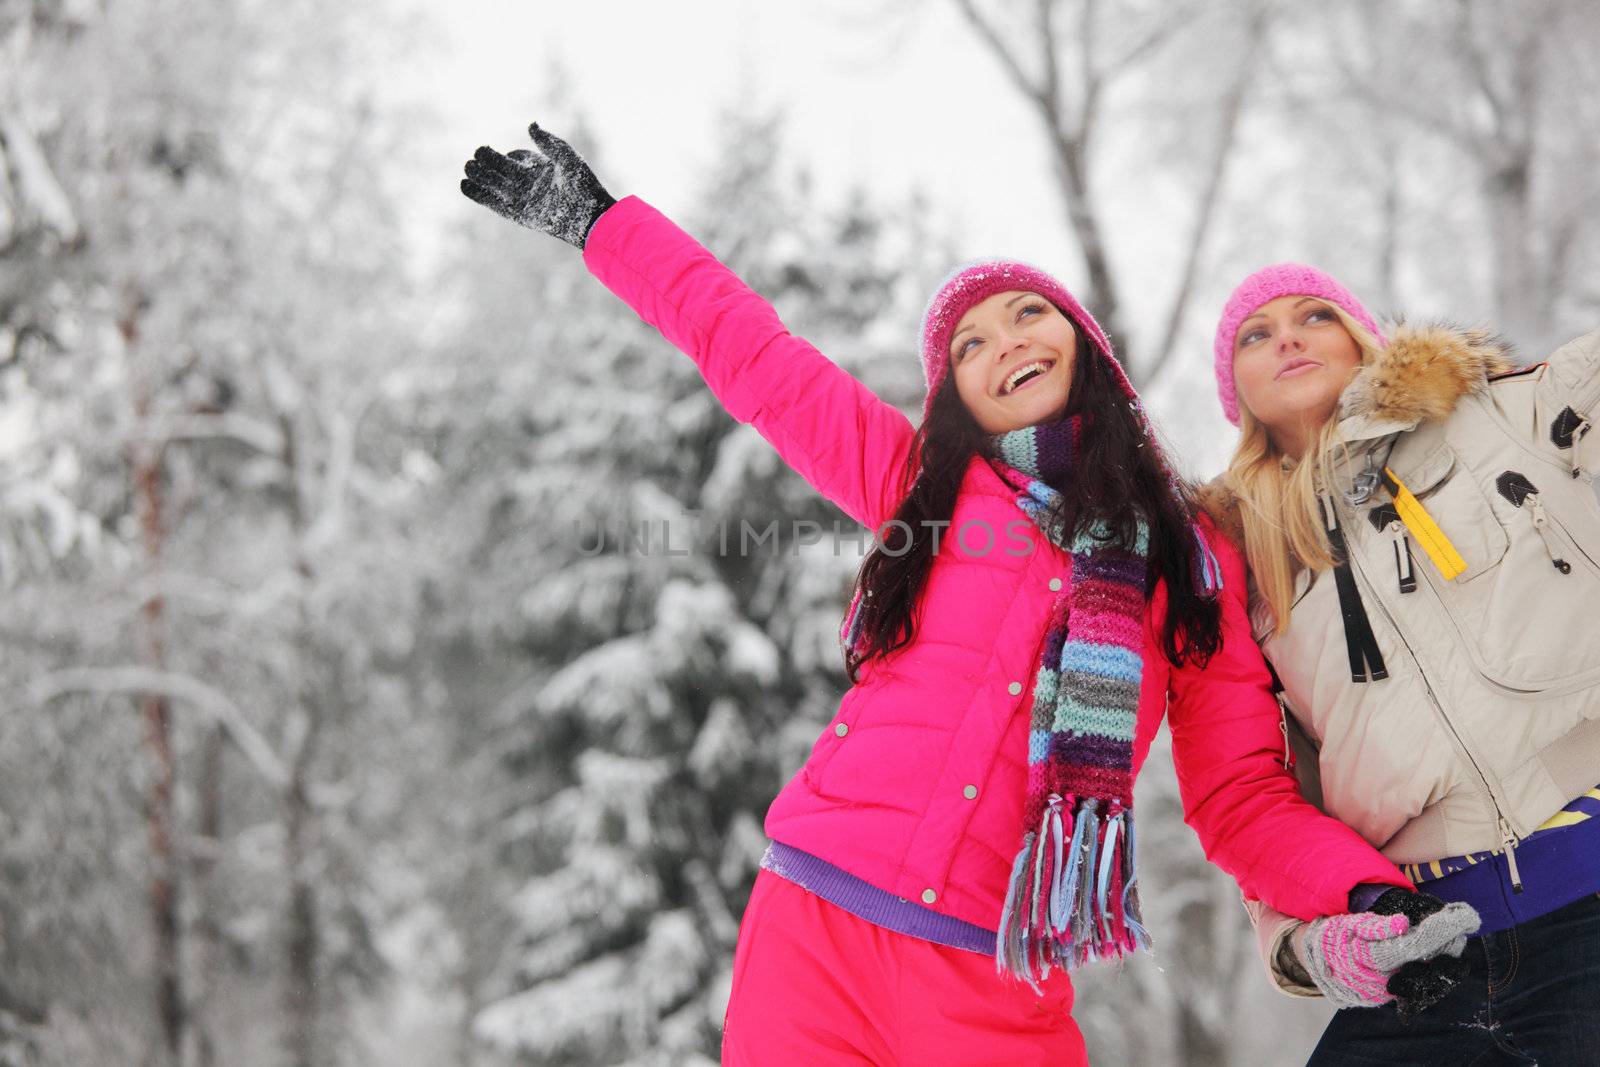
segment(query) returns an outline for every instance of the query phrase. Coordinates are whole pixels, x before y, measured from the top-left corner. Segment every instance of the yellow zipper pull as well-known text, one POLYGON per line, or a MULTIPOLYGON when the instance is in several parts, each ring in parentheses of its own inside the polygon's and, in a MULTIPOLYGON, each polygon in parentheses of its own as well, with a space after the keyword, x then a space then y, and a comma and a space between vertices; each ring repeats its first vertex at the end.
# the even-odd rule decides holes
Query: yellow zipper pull
POLYGON ((1423 549, 1445 580, 1452 580, 1467 569, 1467 563, 1417 498, 1394 474, 1390 468, 1384 467, 1384 474, 1393 497, 1396 510, 1405 526, 1423 549))

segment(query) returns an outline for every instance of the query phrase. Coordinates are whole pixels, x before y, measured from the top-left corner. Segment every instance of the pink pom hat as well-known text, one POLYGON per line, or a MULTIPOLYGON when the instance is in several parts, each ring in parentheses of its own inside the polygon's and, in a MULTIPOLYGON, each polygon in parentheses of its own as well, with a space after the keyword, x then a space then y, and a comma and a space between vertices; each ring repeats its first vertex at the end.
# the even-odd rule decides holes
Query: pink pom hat
POLYGON ((1233 372, 1234 345, 1240 325, 1269 301, 1284 296, 1312 296, 1335 304, 1372 333, 1381 346, 1388 343, 1376 322, 1361 303, 1337 280, 1315 267, 1296 263, 1279 263, 1260 269, 1243 280, 1230 296, 1218 325, 1214 344, 1216 380, 1224 414, 1235 425, 1239 425, 1239 407, 1233 372))
POLYGON ((1138 398, 1113 352, 1112 347, 1102 328, 1064 285, 1043 270, 1016 260, 984 260, 963 265, 951 273, 935 292, 924 314, 921 331, 921 356, 927 387, 923 408, 923 421, 927 419, 935 395, 947 375, 950 365, 949 345, 960 320, 972 307, 993 295, 1010 291, 1030 291, 1045 297, 1080 327, 1105 357, 1130 400, 1138 403, 1138 398))

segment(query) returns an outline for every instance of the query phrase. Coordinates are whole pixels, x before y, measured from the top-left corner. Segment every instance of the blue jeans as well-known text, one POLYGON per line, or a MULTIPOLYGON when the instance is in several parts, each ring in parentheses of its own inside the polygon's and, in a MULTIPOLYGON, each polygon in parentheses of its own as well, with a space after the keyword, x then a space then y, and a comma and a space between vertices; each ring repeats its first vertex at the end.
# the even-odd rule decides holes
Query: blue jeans
POLYGON ((1469 967, 1467 978, 1442 1001, 1408 1021, 1401 1019, 1393 1004, 1378 1008, 1340 1010, 1334 1017, 1308 1062, 1308 1067, 1360 1067, 1397 1064, 1466 1067, 1537 1064, 1543 1067, 1592 1067, 1600 1062, 1600 896, 1588 896, 1548 914, 1496 933, 1469 939, 1464 955, 1469 967))

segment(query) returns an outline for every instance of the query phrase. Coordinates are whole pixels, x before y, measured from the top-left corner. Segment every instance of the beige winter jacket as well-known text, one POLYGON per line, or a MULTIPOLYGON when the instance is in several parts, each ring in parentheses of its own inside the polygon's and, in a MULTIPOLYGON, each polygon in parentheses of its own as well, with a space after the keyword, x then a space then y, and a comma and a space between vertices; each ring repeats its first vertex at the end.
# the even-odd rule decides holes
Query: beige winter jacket
MULTIPOLYGON (((1310 745, 1297 764, 1305 793, 1399 864, 1420 862, 1513 844, 1600 779, 1600 509, 1593 484, 1600 462, 1600 420, 1600 330, 1566 344, 1545 363, 1507 373, 1500 345, 1480 332, 1401 327, 1378 360, 1360 372, 1341 398, 1339 429, 1349 451, 1338 460, 1329 494, 1349 548, 1352 570, 1386 666, 1387 679, 1353 683, 1332 572, 1299 573, 1290 625, 1275 635, 1264 602, 1251 598, 1256 635, 1283 683, 1286 711, 1310 745), (1448 581, 1393 513, 1391 493, 1369 475, 1386 467, 1415 495, 1459 553, 1466 570, 1448 581), (1415 578, 1412 592, 1400 589, 1407 548, 1415 578)), ((1274 970, 1278 949, 1296 921, 1249 901, 1265 963, 1279 988, 1294 995, 1317 995, 1274 970)), ((1206 490, 1206 507, 1243 547, 1236 501, 1221 478, 1206 490)))

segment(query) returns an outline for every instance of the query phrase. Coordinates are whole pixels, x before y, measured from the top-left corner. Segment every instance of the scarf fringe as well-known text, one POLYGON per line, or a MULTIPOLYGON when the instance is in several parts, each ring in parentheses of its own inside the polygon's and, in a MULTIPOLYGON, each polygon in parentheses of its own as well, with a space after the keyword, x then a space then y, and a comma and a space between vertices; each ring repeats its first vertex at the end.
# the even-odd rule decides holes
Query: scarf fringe
POLYGON ((1151 946, 1138 903, 1132 812, 1091 797, 1078 800, 1051 794, 1038 828, 1027 833, 1013 866, 996 941, 996 971, 1020 978, 1037 992, 1053 966, 1069 971, 1089 961, 1121 958, 1151 946))
POLYGON ((1198 546, 1196 585, 1207 599, 1214 599, 1223 589, 1223 578, 1220 564, 1199 527, 1195 525, 1192 529, 1198 546))

